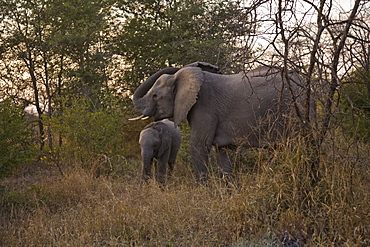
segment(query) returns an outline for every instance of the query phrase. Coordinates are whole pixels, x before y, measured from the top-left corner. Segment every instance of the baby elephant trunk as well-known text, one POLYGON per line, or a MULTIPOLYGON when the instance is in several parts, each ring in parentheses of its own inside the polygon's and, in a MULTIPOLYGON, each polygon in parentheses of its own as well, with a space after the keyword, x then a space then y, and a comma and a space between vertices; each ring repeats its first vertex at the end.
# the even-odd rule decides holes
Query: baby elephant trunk
POLYGON ((147 182, 152 176, 152 171, 151 173, 152 168, 153 156, 153 151, 151 150, 144 149, 141 153, 143 166, 142 169, 142 179, 147 182))

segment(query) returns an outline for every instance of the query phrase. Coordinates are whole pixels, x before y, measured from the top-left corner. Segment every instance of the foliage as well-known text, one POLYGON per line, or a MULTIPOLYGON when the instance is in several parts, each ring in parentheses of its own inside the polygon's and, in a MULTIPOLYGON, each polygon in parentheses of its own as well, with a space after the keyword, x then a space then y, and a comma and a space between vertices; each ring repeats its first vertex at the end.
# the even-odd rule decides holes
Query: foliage
POLYGON ((123 11, 123 16, 126 20, 122 27, 122 32, 117 37, 117 48, 132 69, 126 76, 127 80, 136 86, 140 79, 157 70, 167 66, 182 66, 197 61, 205 61, 222 66, 231 66, 230 62, 237 53, 237 38, 248 34, 249 26, 241 23, 247 23, 248 16, 238 4, 233 1, 220 1, 192 0, 180 1, 176 0, 156 1, 149 0, 145 1, 124 1, 120 7, 123 11))
POLYGON ((4 17, 0 23, 3 31, 1 35, 3 58, 1 65, 0 81, 5 85, 1 98, 11 98, 18 102, 35 105, 39 118, 40 148, 43 149, 46 136, 52 136, 45 127, 42 115, 49 118, 54 109, 60 109, 60 103, 57 99, 61 97, 84 97, 88 96, 96 102, 100 102, 100 92, 102 85, 106 85, 107 79, 105 71, 110 55, 106 54, 105 41, 110 37, 103 31, 107 29, 106 22, 106 17, 110 2, 102 1, 93 2, 84 0, 76 1, 64 1, 54 0, 50 1, 38 0, 31 1, 13 0, 1 3, 4 10, 4 17))
POLYGON ((357 70, 347 81, 341 89, 340 108, 342 111, 340 119, 343 130, 347 133, 351 135, 356 135, 369 141, 370 135, 370 131, 368 127, 370 124, 370 81, 369 72, 365 72, 362 70, 357 70))
MULTIPOLYGON (((107 105, 106 97, 113 94, 127 97, 128 90, 133 90, 143 78, 166 65, 181 65, 200 60, 218 64, 227 64, 226 58, 232 56, 236 43, 232 41, 235 35, 239 36, 248 32, 248 26, 241 24, 247 17, 238 4, 231 1, 148 1, 96 1, 80 0, 76 1, 44 0, 13 0, 2 2, 1 37, 1 46, 0 81, 2 88, 0 95, 1 99, 12 98, 16 103, 31 104, 35 106, 39 117, 38 128, 40 148, 43 149, 48 137, 49 149, 53 149, 51 137, 57 135, 44 125, 51 120, 53 114, 64 115, 61 98, 72 102, 77 98, 88 98, 95 105, 107 105)), ((131 107, 131 102, 125 100, 126 106, 131 107)))
POLYGON ((61 135, 63 144, 60 148, 60 152, 61 157, 68 157, 73 159, 79 164, 83 163, 89 160, 95 159, 100 156, 111 158, 115 157, 118 155, 124 155, 125 151, 123 147, 124 139, 126 134, 123 129, 123 120, 122 122, 123 111, 119 108, 92 108, 91 103, 88 99, 82 98, 69 103, 67 108, 65 106, 63 115, 54 119, 52 125, 57 133, 61 135))
POLYGON ((75 97, 80 96, 98 97, 101 88, 107 81, 106 67, 109 62, 112 55, 108 48, 108 43, 111 36, 108 32, 109 29, 108 22, 110 7, 112 3, 109 1, 97 1, 93 2, 84 0, 74 1, 68 1, 52 0, 47 7, 47 12, 50 18, 49 22, 51 26, 49 43, 55 49, 58 60, 61 59, 60 63, 62 75, 70 80, 63 80, 64 97, 70 94, 75 97))
POLYGON ((24 165, 36 157, 36 153, 32 144, 30 137, 30 129, 26 119, 25 119, 21 108, 13 105, 12 105, 9 100, 0 103, 0 126, 1 124, 0 133, 0 178, 10 175, 14 169, 20 165, 24 165))

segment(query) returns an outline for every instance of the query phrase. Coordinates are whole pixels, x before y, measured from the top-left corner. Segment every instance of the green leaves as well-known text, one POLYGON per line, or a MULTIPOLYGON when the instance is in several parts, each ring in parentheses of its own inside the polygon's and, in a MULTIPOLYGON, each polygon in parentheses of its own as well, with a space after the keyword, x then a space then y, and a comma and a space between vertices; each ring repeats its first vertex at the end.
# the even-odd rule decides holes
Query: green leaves
POLYGON ((369 140, 370 136, 370 131, 368 126, 370 125, 370 72, 363 69, 359 69, 353 73, 352 77, 348 79, 347 83, 342 86, 340 94, 340 109, 342 112, 341 117, 339 118, 342 122, 342 128, 345 132, 350 134, 352 136, 356 136, 369 140))
POLYGON ((131 1, 125 3, 120 7, 123 12, 124 21, 121 34, 117 36, 117 49, 121 51, 127 64, 132 65, 133 75, 127 78, 135 89, 140 79, 166 66, 182 66, 197 61, 206 61, 218 65, 226 65, 236 53, 238 47, 234 40, 238 36, 246 35, 250 32, 248 26, 244 22, 247 17, 236 3, 232 5, 231 1, 223 2, 203 0, 188 0, 184 1, 170 0, 163 1, 147 0, 145 1, 131 1))
POLYGON ((98 155, 106 155, 109 157, 119 154, 123 155, 124 151, 123 145, 125 132, 122 130, 123 124, 122 118, 118 117, 123 114, 122 109, 96 109, 92 110, 91 102, 86 99, 80 99, 69 102, 70 106, 66 108, 63 115, 58 118, 54 118, 51 124, 55 131, 57 131, 62 137, 64 144, 59 150, 64 153, 63 157, 76 157, 76 159, 84 161, 98 155))
POLYGON ((0 126, 1 124, 0 133, 0 178, 10 175, 15 168, 19 165, 25 163, 35 157, 35 148, 32 144, 30 136, 30 130, 27 124, 26 119, 23 118, 23 114, 21 108, 13 105, 12 105, 9 100, 0 103, 0 126))

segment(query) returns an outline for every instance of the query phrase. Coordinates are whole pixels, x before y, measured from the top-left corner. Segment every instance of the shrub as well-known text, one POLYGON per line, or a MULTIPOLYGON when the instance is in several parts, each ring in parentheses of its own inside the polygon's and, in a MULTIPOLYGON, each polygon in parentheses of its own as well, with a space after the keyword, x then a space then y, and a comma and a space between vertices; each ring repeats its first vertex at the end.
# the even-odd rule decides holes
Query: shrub
POLYGON ((36 156, 35 147, 32 145, 30 132, 30 128, 25 118, 21 107, 16 106, 12 105, 10 101, 7 100, 0 103, 0 126, 1 124, 0 133, 0 178, 10 175, 17 166, 28 162, 36 156))
POLYGON ((115 166, 121 166, 122 161, 128 153, 126 151, 127 147, 126 142, 130 142, 132 138, 132 134, 126 130, 126 123, 125 113, 122 107, 93 109, 87 99, 78 99, 64 109, 62 117, 55 118, 52 124, 54 131, 59 132, 62 138, 62 144, 59 149, 59 157, 65 164, 82 165, 83 167, 91 169, 95 172, 110 171, 116 168, 115 166))
POLYGON ((370 124, 370 107, 369 109, 370 101, 370 75, 365 73, 366 72, 357 71, 349 81, 343 85, 341 92, 340 103, 340 109, 342 110, 341 125, 344 131, 353 136, 356 134, 368 140, 370 137, 370 132, 368 127, 370 124))

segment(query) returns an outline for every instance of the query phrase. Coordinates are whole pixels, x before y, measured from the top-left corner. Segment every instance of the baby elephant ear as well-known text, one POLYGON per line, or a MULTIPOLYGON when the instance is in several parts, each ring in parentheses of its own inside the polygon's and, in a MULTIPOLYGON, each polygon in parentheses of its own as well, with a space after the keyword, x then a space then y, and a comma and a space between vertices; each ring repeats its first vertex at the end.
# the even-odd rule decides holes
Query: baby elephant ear
POLYGON ((159 137, 161 140, 160 146, 158 152, 158 157, 161 157, 165 152, 167 150, 171 147, 172 141, 172 137, 171 133, 168 128, 165 124, 161 123, 161 125, 159 125, 157 129, 159 134, 159 137))
POLYGON ((175 82, 176 94, 174 104, 174 112, 173 117, 175 126, 178 126, 184 118, 185 118, 192 107, 196 102, 198 93, 203 83, 204 79, 204 75, 201 69, 197 67, 184 67, 175 74, 175 82))

